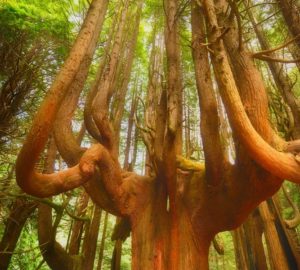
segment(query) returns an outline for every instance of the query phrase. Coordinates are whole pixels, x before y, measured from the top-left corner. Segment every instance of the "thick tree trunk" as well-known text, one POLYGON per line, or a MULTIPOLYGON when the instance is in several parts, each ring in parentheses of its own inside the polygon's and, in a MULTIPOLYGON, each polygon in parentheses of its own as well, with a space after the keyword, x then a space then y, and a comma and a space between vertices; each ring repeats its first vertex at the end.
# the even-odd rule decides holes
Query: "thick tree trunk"
POLYGON ((235 250, 235 254, 237 269, 246 269, 244 270, 253 269, 262 270, 267 269, 267 263, 262 241, 262 237, 263 229, 261 220, 259 214, 256 209, 248 218, 243 225, 233 232, 233 237, 235 250))
POLYGON ((191 218, 189 211, 185 206, 178 202, 178 221, 179 243, 177 252, 178 256, 178 263, 175 267, 170 260, 170 254, 175 247, 171 245, 172 239, 170 216, 168 209, 164 188, 158 186, 154 184, 152 190, 145 194, 149 199, 145 209, 132 218, 132 270, 147 269, 152 270, 171 270, 175 269, 182 270, 203 270, 208 269, 208 251, 211 239, 204 227, 203 234, 201 234, 193 228, 191 218))

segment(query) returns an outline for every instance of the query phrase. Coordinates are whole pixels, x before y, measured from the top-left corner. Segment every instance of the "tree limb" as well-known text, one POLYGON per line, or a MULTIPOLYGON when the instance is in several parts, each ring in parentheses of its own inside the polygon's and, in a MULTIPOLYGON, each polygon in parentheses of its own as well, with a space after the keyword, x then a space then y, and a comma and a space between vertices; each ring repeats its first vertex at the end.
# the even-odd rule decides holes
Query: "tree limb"
POLYGON ((90 7, 89 11, 68 58, 58 74, 48 93, 43 103, 35 116, 33 123, 25 142, 18 156, 16 163, 16 179, 19 186, 25 191, 32 195, 42 197, 46 197, 60 193, 74 188, 86 182, 92 174, 94 169, 92 164, 87 160, 89 160, 85 154, 85 162, 80 165, 77 165, 65 171, 52 174, 43 174, 35 172, 35 164, 38 160, 40 154, 43 150, 53 126, 56 117, 61 104, 73 80, 80 68, 81 62, 85 56, 87 50, 93 38, 99 22, 99 18, 104 2, 99 0, 94 0, 90 7))
POLYGON ((300 38, 300 35, 297 36, 291 39, 284 43, 283 44, 271 49, 265 50, 261 50, 263 51, 257 52, 252 54, 253 57, 258 58, 258 56, 263 55, 263 56, 274 52, 285 47, 286 47, 296 40, 300 38))

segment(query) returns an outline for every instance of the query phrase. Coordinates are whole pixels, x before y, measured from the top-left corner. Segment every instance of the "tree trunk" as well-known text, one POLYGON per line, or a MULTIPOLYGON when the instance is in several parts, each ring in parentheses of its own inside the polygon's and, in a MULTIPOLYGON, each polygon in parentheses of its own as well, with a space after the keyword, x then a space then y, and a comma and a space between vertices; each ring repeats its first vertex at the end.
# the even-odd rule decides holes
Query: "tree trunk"
POLYGON ((127 52, 126 62, 124 65, 123 77, 120 85, 120 89, 115 98, 116 107, 114 113, 114 118, 113 123, 116 136, 116 144, 119 145, 119 136, 118 136, 120 132, 121 122, 123 115, 125 107, 126 95, 128 86, 131 76, 130 77, 133 64, 135 50, 137 45, 137 41, 141 16, 142 8, 143 1, 139 1, 137 13, 135 19, 134 26, 132 30, 133 31, 128 45, 127 52))
POLYGON ((5 228, 0 245, 0 269, 4 270, 8 268, 10 261, 19 238, 26 221, 28 218, 37 207, 37 203, 33 202, 28 202, 23 199, 17 199, 13 204, 11 212, 7 220, 5 228))
POLYGON ((250 270, 249 269, 248 264, 249 260, 247 254, 246 248, 245 233, 242 225, 240 228, 236 229, 233 233, 234 250, 235 252, 236 269, 250 270))
POLYGON ((165 189, 156 183, 149 193, 144 194, 150 199, 147 204, 146 208, 131 219, 132 235, 132 270, 146 269, 165 270, 171 270, 175 269, 183 270, 187 269, 192 270, 203 270, 208 269, 208 251, 210 243, 209 234, 205 229, 201 234, 193 228, 190 215, 189 210, 182 205, 177 209, 178 211, 179 250, 175 250, 178 252, 178 265, 172 266, 170 259, 171 251, 175 247, 171 245, 172 241, 170 215, 167 204, 165 189))
POLYGON ((268 206, 270 210, 274 217, 274 221, 278 235, 279 238, 284 251, 288 261, 290 269, 292 269, 299 268, 300 266, 299 239, 298 241, 297 232, 293 229, 289 229, 281 216, 280 209, 280 205, 277 197, 276 195, 269 199, 268 202, 268 206))
POLYGON ((249 269, 253 269, 262 270, 267 269, 267 266, 265 254, 262 241, 263 228, 261 219, 259 214, 256 209, 248 218, 243 225, 245 237, 244 238, 245 243, 248 257, 247 263, 249 269))
MULTIPOLYGON (((71 240, 70 238, 69 253, 71 255, 78 255, 80 247, 82 234, 83 230, 84 221, 75 220, 72 227, 71 240)), ((82 193, 77 204, 77 216, 81 216, 85 214, 89 199, 89 197, 87 193, 83 191, 82 192, 82 193)))
MULTIPOLYGON (((58 270, 62 269, 69 270, 80 270, 81 266, 81 258, 78 256, 73 256, 69 255, 66 251, 56 240, 56 231, 63 214, 63 209, 60 209, 56 214, 55 222, 52 225, 52 208, 45 204, 40 203, 38 207, 38 238, 41 252, 44 259, 47 263, 50 268, 54 270, 58 270)), ((56 147, 53 139, 51 137, 45 163, 45 172, 50 173, 54 171, 54 167, 56 156, 56 147)))
POLYGON ((104 251, 105 241, 107 228, 108 222, 108 212, 106 212, 105 215, 104 224, 102 234, 101 241, 99 249, 99 254, 98 261, 97 270, 101 270, 102 268, 103 255, 104 251))
POLYGON ((55 270, 59 270, 63 269, 68 270, 81 270, 81 261, 79 257, 73 256, 68 255, 64 248, 57 242, 56 242, 54 237, 56 233, 52 225, 52 210, 50 206, 39 204, 38 221, 38 235, 40 247, 43 257, 51 269, 55 270))
POLYGON ((84 269, 87 270, 92 270, 93 268, 95 258, 97 243, 98 236, 100 224, 102 210, 98 207, 100 206, 95 205, 94 208, 92 220, 86 235, 85 238, 83 246, 84 264, 84 269))
POLYGON ((121 239, 117 239, 115 243, 115 244, 112 257, 111 264, 111 270, 119 270, 121 269, 121 265, 122 247, 122 241, 121 239))
POLYGON ((118 156, 117 149, 115 140, 115 136, 108 118, 109 112, 109 106, 111 98, 114 92, 113 86, 116 80, 116 76, 117 68, 120 62, 120 55, 122 46, 122 42, 125 32, 126 19, 128 15, 129 0, 125 0, 123 6, 121 7, 121 11, 119 23, 116 34, 115 35, 114 42, 108 63, 107 64, 103 71, 102 77, 99 82, 98 89, 102 88, 96 95, 93 102, 92 107, 92 111, 93 119, 99 131, 101 136, 100 141, 114 156, 118 156))
MULTIPOLYGON (((279 7, 281 11, 287 26, 290 32, 293 37, 299 37, 300 33, 300 16, 299 5, 297 5, 295 0, 277 0, 278 4, 279 7)), ((297 45, 300 49, 300 39, 298 38, 296 42, 297 45)))
POLYGON ((191 14, 192 28, 192 49, 195 68, 196 81, 200 107, 201 113, 201 134, 205 159, 205 166, 206 168, 205 172, 210 185, 216 185, 222 182, 224 168, 223 167, 224 154, 222 144, 220 138, 219 127, 220 123, 218 115, 217 104, 214 92, 208 56, 208 52, 207 47, 200 45, 205 42, 205 29, 203 13, 196 1, 192 1, 192 10, 191 14))
POLYGON ((272 269, 277 270, 286 269, 290 269, 288 263, 287 258, 280 242, 274 221, 274 216, 272 215, 266 202, 263 202, 259 207, 259 211, 263 221, 265 233, 265 236, 268 248, 270 261, 272 268, 272 269))

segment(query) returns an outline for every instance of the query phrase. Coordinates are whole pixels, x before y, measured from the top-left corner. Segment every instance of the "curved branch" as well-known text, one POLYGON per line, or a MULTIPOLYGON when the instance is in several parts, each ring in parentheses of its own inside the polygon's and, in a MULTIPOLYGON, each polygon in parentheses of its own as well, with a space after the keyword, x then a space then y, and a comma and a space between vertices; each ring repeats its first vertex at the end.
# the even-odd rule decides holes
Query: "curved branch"
MULTIPOLYGON (((84 83, 86 74, 88 70, 88 64, 90 55, 93 48, 93 44, 91 44, 85 60, 82 65, 81 70, 77 75, 71 87, 70 91, 64 100, 60 110, 59 110, 57 119, 54 126, 54 133, 57 146, 60 153, 69 166, 73 166, 78 163, 83 152, 87 150, 80 147, 80 139, 76 138, 75 137, 72 131, 71 122, 75 109, 76 111, 79 96, 84 83)), ((114 214, 119 214, 116 210, 112 201, 109 197, 100 176, 97 170, 94 175, 85 183, 83 185, 85 189, 93 201, 95 203, 107 211, 114 214)), ((90 93, 96 93, 98 81, 100 79, 105 61, 103 60, 100 64, 97 74, 90 93)), ((90 107, 92 102, 92 98, 87 97, 86 108, 90 107)), ((96 126, 93 127, 97 134, 93 136, 96 140, 96 135, 99 136, 98 140, 102 139, 96 126)), ((89 133, 92 135, 90 126, 85 114, 85 123, 89 128, 89 133)), ((92 124, 95 125, 91 116, 87 118, 92 119, 92 124)))
MULTIPOLYGON (((122 68, 125 70, 123 74, 123 78, 121 82, 117 98, 115 95, 115 102, 117 105, 115 110, 113 111, 114 115, 113 123, 114 131, 117 136, 116 144, 119 145, 119 137, 121 125, 122 118, 124 113, 126 97, 128 90, 128 85, 131 78, 131 73, 133 65, 137 43, 138 36, 142 10, 143 5, 143 1, 140 1, 137 6, 137 12, 135 17, 134 26, 131 34, 128 38, 127 53, 126 57, 127 61, 124 63, 122 68)), ((136 88, 138 87, 137 84, 138 75, 136 75, 136 88)), ((134 97, 136 91, 134 89, 134 97)))
POLYGON ((109 120, 108 114, 109 110, 109 105, 113 92, 113 87, 116 75, 117 67, 119 63, 120 59, 120 54, 122 42, 128 10, 129 4, 128 0, 124 4, 121 13, 120 19, 111 54, 111 56, 104 71, 98 87, 102 91, 98 91, 96 94, 91 107, 91 112, 95 123, 100 133, 101 137, 101 142, 112 154, 113 152, 116 157, 117 153, 117 148, 114 141, 114 135, 113 128, 109 120))
POLYGON ((117 25, 115 22, 111 30, 110 34, 106 42, 105 48, 104 50, 104 54, 99 64, 95 79, 94 80, 90 88, 88 95, 87 94, 84 110, 84 121, 88 132, 96 141, 101 142, 101 136, 98 129, 94 122, 92 115, 92 109, 93 101, 99 89, 98 88, 100 81, 102 77, 105 66, 109 60, 110 56, 110 52, 111 48, 113 35, 115 31, 115 29, 117 25))
MULTIPOLYGON (((96 95, 98 90, 98 86, 103 72, 106 61, 107 56, 105 55, 103 59, 101 61, 99 65, 95 80, 94 81, 86 98, 86 100, 84 110, 84 121, 88 132, 96 141, 101 142, 101 136, 98 129, 97 128, 92 117, 92 107, 93 101, 96 95)), ((110 41, 109 40, 108 46, 110 45, 110 41)))
MULTIPOLYGON (((73 134, 71 125, 72 118, 77 107, 78 100, 88 73, 89 66, 94 52, 95 50, 98 38, 107 8, 107 0, 100 16, 97 30, 82 62, 80 69, 75 78, 66 97, 65 97, 57 116, 54 127, 54 133, 57 147, 63 158, 69 166, 74 166, 79 162, 80 158, 86 149, 80 147, 81 138, 75 138, 74 134, 73 134)), ((119 214, 115 208, 113 202, 109 197, 100 176, 97 170, 94 175, 85 183, 83 185, 85 189, 93 201, 95 203, 107 211, 114 214, 119 214)), ((93 95, 89 94, 86 101, 85 109, 90 108, 94 97, 96 93, 98 84, 102 73, 111 41, 112 33, 106 46, 103 58, 98 68, 96 78, 92 85, 90 93, 94 93, 93 95)), ((85 123, 90 134, 98 141, 101 139, 99 132, 92 119, 91 114, 89 118, 85 115, 90 113, 85 110, 84 113, 85 123), (95 133, 94 135, 91 131, 90 123, 87 118, 92 120, 92 127, 94 127, 95 133)))
POLYGON ((26 168, 27 163, 19 164, 19 172, 23 172, 22 179, 18 178, 17 179, 19 186, 27 193, 34 196, 39 197, 47 197, 59 194, 78 187, 88 181, 94 174, 96 170, 96 161, 102 160, 101 151, 102 149, 94 145, 84 153, 78 164, 68 169, 54 173, 48 174, 39 173, 33 170, 31 171, 27 171, 26 168))
POLYGON ((18 156, 16 164, 16 179, 19 186, 27 192, 33 195, 44 197, 60 193, 78 186, 87 181, 90 176, 90 172, 83 172, 90 166, 84 167, 82 171, 79 165, 62 172, 47 175, 36 172, 34 167, 39 158, 40 154, 43 150, 53 126, 56 117, 61 104, 80 68, 82 62, 90 45, 95 33, 103 5, 107 1, 98 0, 94 0, 90 7, 86 18, 76 40, 68 58, 58 74, 37 114, 34 119, 31 129, 21 150, 18 156))
POLYGON ((95 51, 98 43, 99 35, 101 31, 108 5, 108 1, 104 1, 103 6, 99 15, 94 33, 88 48, 81 62, 79 70, 71 84, 58 112, 54 126, 54 134, 58 150, 67 164, 72 166, 78 163, 78 160, 81 156, 85 150, 80 147, 80 142, 79 144, 72 131, 72 125, 71 120, 77 107, 78 102, 81 91, 82 92, 84 84, 88 75, 90 65, 95 51))
MULTIPOLYGON (((265 169, 274 175, 283 179, 288 179, 292 181, 300 183, 300 165, 292 154, 282 152, 275 149, 264 140, 253 127, 246 113, 239 95, 223 44, 221 40, 215 39, 215 36, 219 36, 221 34, 218 26, 216 17, 214 12, 214 8, 212 2, 205 0, 204 4, 206 11, 209 25, 212 32, 210 39, 215 41, 211 46, 215 54, 211 54, 211 55, 216 77, 219 85, 221 94, 231 125, 235 131, 238 138, 248 152, 251 157, 265 169)), ((279 147, 284 148, 284 142, 283 145, 279 145, 279 147)))
POLYGON ((200 128, 205 158, 205 163, 207 179, 208 183, 215 186, 219 184, 222 180, 225 158, 224 150, 222 145, 220 133, 220 121, 218 115, 217 103, 214 91, 213 84, 211 77, 211 70, 208 57, 208 51, 206 46, 200 44, 205 42, 205 23, 203 17, 203 12, 196 2, 192 1, 191 23, 192 25, 192 53, 195 69, 196 84, 197 88, 200 110, 200 128))

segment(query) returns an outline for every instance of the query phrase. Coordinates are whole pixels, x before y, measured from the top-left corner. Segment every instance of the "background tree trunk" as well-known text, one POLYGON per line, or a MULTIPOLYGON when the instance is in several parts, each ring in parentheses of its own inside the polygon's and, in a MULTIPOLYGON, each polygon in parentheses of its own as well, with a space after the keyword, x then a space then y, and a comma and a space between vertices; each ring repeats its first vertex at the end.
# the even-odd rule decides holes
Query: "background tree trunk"
POLYGON ((6 224, 4 234, 3 232, 2 238, 0 244, 0 269, 8 269, 9 264, 14 252, 16 246, 23 228, 27 220, 30 216, 35 210, 37 206, 37 203, 24 200, 25 199, 16 199, 12 206, 12 209, 6 224))

